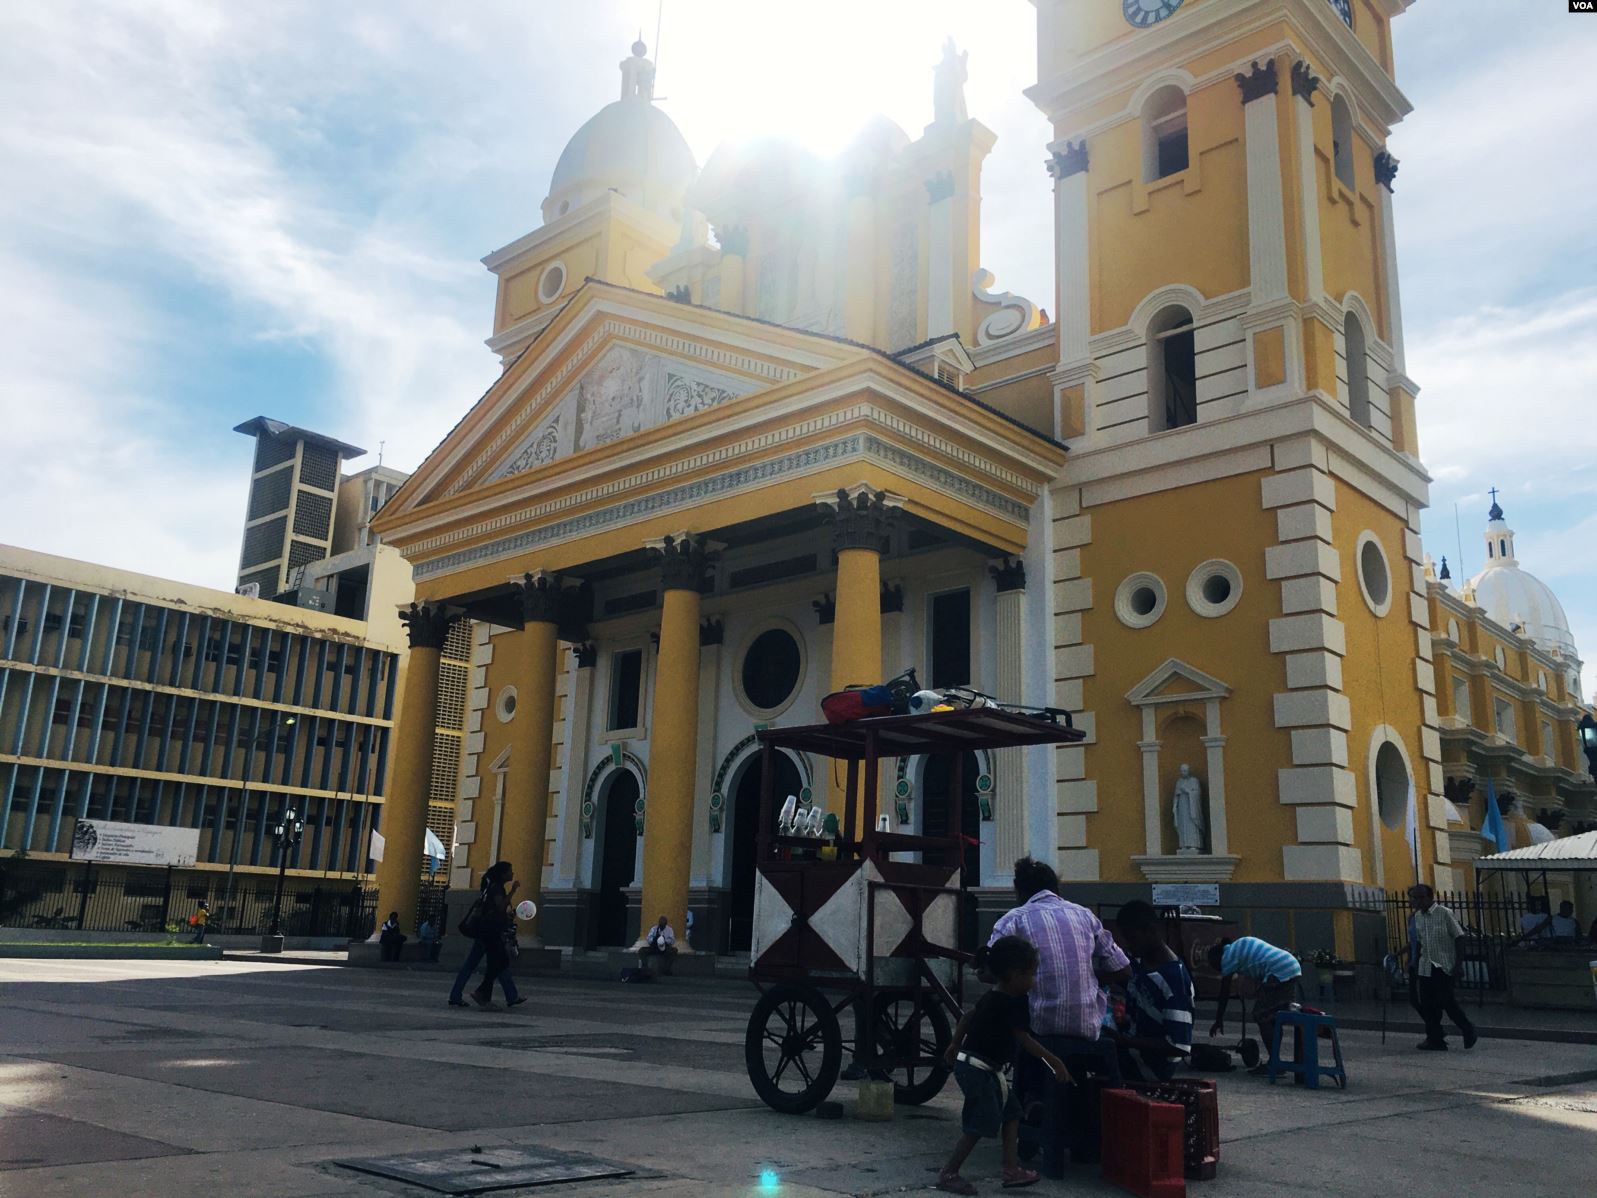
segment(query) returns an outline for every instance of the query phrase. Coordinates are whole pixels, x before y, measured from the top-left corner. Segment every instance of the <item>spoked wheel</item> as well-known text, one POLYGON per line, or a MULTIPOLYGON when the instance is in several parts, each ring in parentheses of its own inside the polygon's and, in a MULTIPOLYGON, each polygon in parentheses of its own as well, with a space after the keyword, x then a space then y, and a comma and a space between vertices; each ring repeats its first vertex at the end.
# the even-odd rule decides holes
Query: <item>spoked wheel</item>
POLYGON ((918 995, 912 992, 878 994, 874 1001, 870 1026, 877 1056, 887 1061, 879 1068, 893 1081, 895 1104, 922 1105, 942 1091, 951 1072, 943 1060, 952 1038, 947 1012, 931 993, 922 990, 918 995))
POLYGON ((808 987, 783 983, 764 992, 751 1015, 745 1038, 746 1065, 750 1079, 761 1099, 775 1111, 794 1114, 807 1113, 827 1097, 837 1081, 841 1063, 842 1037, 837 1018, 822 994, 808 987))

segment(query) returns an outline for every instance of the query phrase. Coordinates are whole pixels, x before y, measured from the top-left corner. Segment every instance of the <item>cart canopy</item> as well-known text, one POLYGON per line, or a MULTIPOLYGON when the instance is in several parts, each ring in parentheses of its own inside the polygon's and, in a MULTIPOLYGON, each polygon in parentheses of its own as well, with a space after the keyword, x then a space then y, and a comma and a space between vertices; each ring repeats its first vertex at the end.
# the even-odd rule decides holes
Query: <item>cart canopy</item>
POLYGON ((1597 830, 1475 859, 1476 871, 1554 872, 1565 871, 1597 871, 1597 830))

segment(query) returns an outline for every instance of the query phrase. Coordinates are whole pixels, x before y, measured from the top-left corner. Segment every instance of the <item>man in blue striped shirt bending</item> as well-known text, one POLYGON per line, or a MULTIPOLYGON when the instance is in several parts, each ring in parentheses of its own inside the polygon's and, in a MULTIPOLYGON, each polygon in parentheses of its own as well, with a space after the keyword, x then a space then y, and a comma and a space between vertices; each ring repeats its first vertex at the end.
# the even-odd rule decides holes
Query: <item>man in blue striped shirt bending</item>
POLYGON ((1222 976, 1216 1019, 1210 1030, 1210 1037, 1221 1036, 1233 978, 1239 976, 1252 980, 1255 984, 1252 1018, 1267 1049, 1272 1040, 1275 1014, 1298 1000, 1298 985, 1302 967, 1294 954, 1254 937, 1245 937, 1224 941, 1211 947, 1208 954, 1210 965, 1222 976))
POLYGON ((1134 960, 1134 974, 1126 986, 1129 1029, 1107 1032, 1117 1043, 1123 1076, 1146 1082, 1169 1080, 1190 1056, 1193 1032, 1194 988, 1189 969, 1167 945, 1156 908, 1143 900, 1134 900, 1121 907, 1117 921, 1121 941, 1134 960))

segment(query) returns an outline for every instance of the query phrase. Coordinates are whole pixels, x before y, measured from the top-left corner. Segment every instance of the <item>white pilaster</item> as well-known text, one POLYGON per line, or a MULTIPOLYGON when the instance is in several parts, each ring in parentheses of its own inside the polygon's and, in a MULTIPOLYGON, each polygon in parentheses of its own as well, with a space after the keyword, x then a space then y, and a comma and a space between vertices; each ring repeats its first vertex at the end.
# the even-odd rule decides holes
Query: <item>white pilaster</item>
POLYGON ((954 204, 950 194, 930 204, 928 234, 927 338, 954 333, 954 280, 953 276, 954 204))
POLYGON ((1314 143, 1313 110, 1310 100, 1295 91, 1293 100, 1296 122, 1296 137, 1298 188, 1301 199, 1301 218, 1305 265, 1305 298, 1310 305, 1322 299, 1324 290, 1317 173, 1314 143))
MULTIPOLYGON (((1089 357, 1090 310, 1088 210, 1087 172, 1083 147, 1081 167, 1055 179, 1055 203, 1058 294, 1057 299, 1057 320, 1059 331, 1059 360, 1062 365, 1078 363, 1089 357)), ((1068 165, 1057 170, 1069 170, 1068 165)))
POLYGON ((710 884, 712 836, 709 827, 709 800, 714 788, 714 775, 719 756, 716 734, 718 719, 722 648, 720 643, 701 645, 699 664, 699 714, 696 753, 696 792, 693 806, 692 853, 689 885, 700 888, 710 884))
POLYGON ((560 769, 560 799, 555 848, 553 886, 558 889, 577 886, 583 838, 581 806, 583 801, 592 721, 592 693, 595 668, 578 666, 576 651, 568 655, 569 682, 566 712, 565 751, 560 769))
POLYGON ((1260 307, 1287 297, 1287 268, 1284 211, 1276 101, 1273 91, 1244 104, 1250 268, 1251 307, 1260 307))
POLYGON ((1392 193, 1383 184, 1376 187, 1380 202, 1383 249, 1383 270, 1390 327, 1390 343, 1392 348, 1394 369, 1397 374, 1406 375, 1406 369, 1396 251, 1392 193))
MULTIPOLYGON (((1026 851, 1026 793, 1021 749, 999 749, 993 755, 995 811, 994 859, 998 870, 1005 870, 1026 851)), ((1017 587, 998 590, 995 599, 996 629, 996 689, 999 696, 1006 698, 1023 694, 1023 647, 1025 639, 1025 589, 1023 584, 1017 587)))

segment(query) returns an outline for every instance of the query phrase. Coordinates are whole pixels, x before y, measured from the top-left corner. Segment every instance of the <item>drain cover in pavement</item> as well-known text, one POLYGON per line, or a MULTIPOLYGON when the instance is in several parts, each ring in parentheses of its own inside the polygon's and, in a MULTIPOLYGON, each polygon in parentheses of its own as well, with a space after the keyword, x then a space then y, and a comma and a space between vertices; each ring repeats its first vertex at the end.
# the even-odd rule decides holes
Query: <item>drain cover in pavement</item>
POLYGON ((483 1150, 461 1149, 339 1161, 335 1163, 350 1169, 420 1186, 440 1194, 467 1195, 517 1187, 626 1176, 633 1170, 582 1155, 541 1148, 496 1147, 483 1150))

